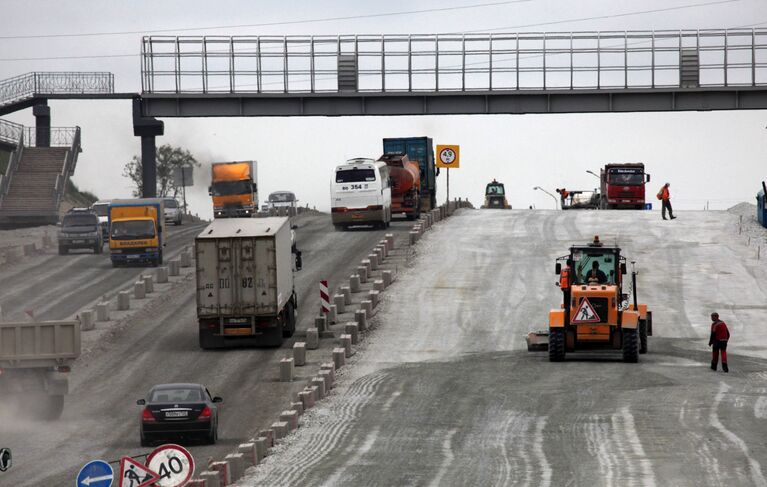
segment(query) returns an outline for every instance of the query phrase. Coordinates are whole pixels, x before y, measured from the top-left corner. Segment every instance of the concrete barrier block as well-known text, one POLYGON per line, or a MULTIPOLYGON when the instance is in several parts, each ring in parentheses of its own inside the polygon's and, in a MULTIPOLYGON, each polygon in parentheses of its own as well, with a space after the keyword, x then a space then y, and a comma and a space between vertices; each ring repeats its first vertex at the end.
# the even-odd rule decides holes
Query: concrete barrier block
POLYGON ((167 283, 168 281, 168 268, 167 266, 163 266, 156 269, 155 275, 156 279, 156 282, 160 284, 163 283, 167 283))
POLYGON ((311 385, 306 388, 312 393, 315 403, 322 399, 324 397, 320 395, 319 387, 315 385, 311 385))
POLYGON ((351 336, 351 341, 354 346, 358 343, 359 335, 359 325, 355 322, 347 322, 344 326, 344 332, 351 336))
POLYGON ((378 258, 377 254, 373 253, 369 254, 368 253, 367 259, 370 263, 371 268, 371 272, 377 270, 378 270, 378 264, 379 266, 378 258))
POLYGON ((356 274, 358 277, 360 283, 363 284, 367 282, 368 270, 368 269, 366 265, 361 265, 356 268, 356 274))
POLYGON ((417 231, 413 230, 408 233, 409 239, 409 243, 411 246, 416 244, 418 240, 419 233, 417 231))
POLYGON ((95 305, 96 321, 100 322, 104 322, 109 321, 110 317, 109 316, 109 304, 106 302, 102 302, 95 305))
POLYGON ((293 360, 295 366, 304 366, 306 362, 306 342, 295 342, 293 348, 293 360))
POLYGON ((185 485, 185 487, 205 487, 209 484, 204 479, 196 478, 197 479, 192 479, 188 481, 185 485))
POLYGON ((280 362, 280 382, 291 382, 294 377, 294 358, 283 358, 280 362))
POLYGON ((219 481, 221 486, 227 486, 232 483, 231 476, 229 468, 229 463, 224 461, 218 461, 209 463, 208 468, 212 471, 216 471, 219 475, 219 481))
POLYGON ((387 242, 388 247, 388 251, 390 252, 394 250, 394 234, 390 233, 385 234, 385 238, 387 242))
POLYGON ((298 429, 299 425, 298 420, 298 413, 294 410, 288 410, 280 412, 279 420, 288 424, 289 431, 293 431, 298 429))
POLYGON ((322 374, 326 372, 330 373, 331 383, 335 383, 335 370, 336 370, 334 362, 327 362, 322 364, 321 363, 320 370, 322 374))
POLYGON ((361 263, 362 264, 360 265, 365 267, 367 272, 366 277, 366 279, 369 279, 372 271, 372 264, 369 259, 362 259, 361 263))
POLYGON ((273 429, 266 429, 259 432, 259 438, 263 438, 265 440, 265 444, 267 449, 273 447, 275 442, 275 437, 273 429))
POLYGON ((329 306, 329 311, 326 316, 327 318, 328 324, 333 324, 337 323, 337 307, 334 303, 329 306))
POLYGON ((191 262, 192 260, 191 255, 192 254, 187 251, 185 251, 180 254, 180 267, 185 268, 191 267, 191 262))
POLYGON ((375 280, 373 284, 373 289, 379 293, 385 290, 385 284, 382 278, 378 280, 375 280))
MULTIPOLYGON (((361 287, 361 277, 357 274, 353 274, 350 278, 350 292, 354 293, 359 292, 359 291, 361 287)), ((351 304, 349 301, 346 305, 351 304)))
POLYGON ((154 281, 153 276, 149 275, 143 275, 142 274, 141 279, 144 283, 145 289, 146 294, 150 294, 154 292, 154 285, 153 287, 154 281))
POLYGON ((314 406, 315 402, 313 392, 310 390, 305 390, 301 392, 300 391, 299 396, 303 405, 304 412, 306 411, 314 406))
POLYGON ((334 373, 328 370, 321 370, 318 375, 324 380, 325 384, 325 389, 328 393, 334 386, 334 373))
POLYGON ((389 287, 391 284, 393 280, 393 274, 391 270, 385 270, 383 271, 382 272, 382 278, 384 289, 389 287))
POLYGON ((241 453, 231 453, 224 456, 224 461, 229 464, 229 469, 231 482, 235 482, 241 479, 244 473, 245 469, 245 464, 243 456, 241 453))
POLYGON ((256 450, 255 443, 247 443, 239 444, 237 448, 237 452, 243 455, 243 460, 245 464, 245 468, 258 465, 258 458, 256 450))
POLYGON ((320 377, 313 377, 310 382, 312 388, 317 387, 317 396, 319 400, 324 399, 327 394, 325 387, 325 380, 320 377))
POLYGON ((321 333, 327 330, 328 322, 327 316, 325 315, 321 315, 315 318, 315 328, 319 331, 317 332, 321 333))
POLYGON ((80 317, 80 327, 82 331, 87 331, 95 329, 95 313, 91 310, 85 310, 80 312, 79 319, 80 317))
POLYGON ((308 328, 306 334, 306 348, 310 350, 314 350, 319 348, 319 332, 317 328, 308 328))
POLYGON ((337 313, 342 315, 345 311, 346 302, 345 301, 345 296, 342 294, 337 294, 333 296, 333 301, 336 308, 337 313))
POLYGON ((42 240, 42 244, 43 248, 49 248, 53 247, 53 240, 51 236, 47 232, 43 235, 42 240))
POLYGON ((360 304, 362 311, 363 309, 366 313, 366 317, 371 317, 373 309, 372 302, 370 299, 365 299, 367 300, 362 300, 360 304))
POLYGON ((206 470, 202 472, 197 475, 198 478, 204 482, 204 487, 224 487, 224 484, 221 483, 221 474, 217 471, 206 470))
POLYGON ((278 421, 271 424, 271 428, 274 432, 275 442, 287 436, 288 432, 288 424, 282 421, 278 421))
POLYGON ((379 303, 380 292, 376 290, 373 290, 369 291, 369 299, 371 302, 374 309, 379 303))
POLYGON ((345 348, 334 348, 332 354, 336 370, 339 369, 345 365, 345 348))
POLYGON ((117 298, 117 309, 120 311, 128 310, 130 307, 130 295, 129 291, 119 291, 117 298))
MULTIPOLYGON (((344 299, 344 306, 348 306, 352 304, 352 300, 351 296, 352 290, 351 286, 341 286, 340 289, 342 295, 343 293, 344 299)), ((359 289, 359 282, 357 282, 358 287, 359 289)), ((350 280, 351 282, 351 277, 350 280)))
POLYGON ((267 443, 267 439, 263 437, 258 438, 252 439, 256 449, 256 453, 259 463, 267 454, 268 447, 267 443))
POLYGON ((146 293, 145 284, 143 281, 138 281, 134 283, 134 298, 137 299, 143 299, 146 297, 146 293))
POLYGON ((23 247, 23 252, 24 256, 31 256, 35 255, 37 251, 35 243, 30 243, 28 244, 24 244, 23 247))
POLYGON ((359 310, 355 311, 355 320, 358 326, 359 331, 365 331, 367 328, 367 312, 364 308, 359 310))
POLYGON ((304 410, 303 406, 303 402, 299 401, 295 401, 297 402, 291 402, 291 409, 296 412, 299 416, 303 415, 304 410))
POLYGON ((173 276, 173 277, 181 275, 180 274, 180 261, 176 259, 175 259, 168 262, 168 270, 169 276, 173 276))
POLYGON ((340 342, 341 346, 345 349, 345 357, 347 358, 351 357, 352 353, 352 338, 350 334, 342 334, 340 337, 340 342))

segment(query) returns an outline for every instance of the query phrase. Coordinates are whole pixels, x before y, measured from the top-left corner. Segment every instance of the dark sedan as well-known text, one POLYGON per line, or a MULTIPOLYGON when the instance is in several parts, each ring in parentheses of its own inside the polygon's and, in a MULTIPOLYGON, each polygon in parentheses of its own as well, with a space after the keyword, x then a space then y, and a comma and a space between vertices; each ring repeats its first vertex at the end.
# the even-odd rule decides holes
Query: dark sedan
POLYGON ((222 397, 212 397, 207 389, 200 384, 180 383, 158 385, 154 386, 150 391, 147 399, 138 399, 137 404, 143 406, 140 418, 140 437, 142 446, 148 446, 157 441, 175 439, 201 439, 212 445, 217 441, 217 435, 219 416, 219 408, 218 404, 222 402, 222 397))

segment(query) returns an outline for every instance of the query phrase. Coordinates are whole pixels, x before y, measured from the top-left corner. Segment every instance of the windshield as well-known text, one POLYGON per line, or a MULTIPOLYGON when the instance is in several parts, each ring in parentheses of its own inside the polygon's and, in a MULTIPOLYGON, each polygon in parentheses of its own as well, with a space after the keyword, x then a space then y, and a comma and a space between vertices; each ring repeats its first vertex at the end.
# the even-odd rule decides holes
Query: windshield
POLYGON ((174 209, 179 207, 177 206, 179 206, 177 201, 173 199, 168 199, 164 200, 164 207, 167 208, 174 209))
POLYGON ((617 185, 644 185, 645 179, 642 169, 636 169, 611 169, 609 172, 609 183, 617 185))
POLYGON ((198 402, 202 400, 202 397, 199 389, 195 388, 169 388, 167 389, 159 389, 152 392, 149 402, 154 403, 181 402, 198 402))
POLYGON ((505 194, 504 187, 502 184, 488 184, 486 188, 486 195, 503 195, 505 194))
POLYGON ((108 216, 108 204, 95 204, 97 205, 93 205, 91 209, 99 216, 102 217, 108 216))
POLYGON ((274 202, 285 202, 294 201, 295 197, 293 193, 284 192, 282 193, 273 193, 269 195, 269 201, 274 202))
POLYGON ((149 220, 132 220, 130 221, 116 221, 111 223, 111 238, 116 240, 125 239, 152 238, 155 237, 155 230, 153 221, 149 220))
POLYGON ((613 253, 602 253, 590 252, 583 250, 577 250, 573 252, 573 262, 575 274, 574 279, 574 284, 616 284, 616 269, 617 271, 616 259, 613 253))
POLYGON ((220 196, 235 195, 250 194, 252 191, 251 182, 248 180, 242 180, 238 181, 225 181, 212 183, 212 192, 213 196, 220 196))
POLYGON ((368 182, 376 181, 375 170, 373 169, 356 169, 337 170, 336 175, 336 183, 368 182))
POLYGON ((88 214, 83 215, 69 215, 64 217, 62 223, 62 227, 95 227, 98 223, 98 217, 94 215, 88 214))

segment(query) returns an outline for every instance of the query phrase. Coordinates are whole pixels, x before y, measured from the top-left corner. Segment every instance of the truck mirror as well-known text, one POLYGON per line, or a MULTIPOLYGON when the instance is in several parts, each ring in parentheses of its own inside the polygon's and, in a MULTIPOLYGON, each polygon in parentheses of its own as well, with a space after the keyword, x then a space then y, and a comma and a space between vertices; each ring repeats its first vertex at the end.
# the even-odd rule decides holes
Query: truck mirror
POLYGON ((136 401, 136 404, 139 405, 145 405, 146 403, 145 399, 140 399, 136 401))
POLYGON ((622 276, 623 275, 627 274, 627 270, 626 263, 621 263, 620 268, 622 276))
POLYGON ((223 401, 222 397, 216 396, 214 398, 213 396, 212 402, 217 403, 222 403, 223 401))
POLYGON ((209 186, 208 189, 208 194, 212 196, 213 193, 212 186, 209 186))
POLYGON ((252 183, 252 190, 253 192, 257 192, 257 183, 252 183))
POLYGON ((561 263, 556 263, 555 268, 555 272, 558 276, 561 272, 561 263))
POLYGON ((650 182, 650 174, 646 174, 646 182, 650 182))

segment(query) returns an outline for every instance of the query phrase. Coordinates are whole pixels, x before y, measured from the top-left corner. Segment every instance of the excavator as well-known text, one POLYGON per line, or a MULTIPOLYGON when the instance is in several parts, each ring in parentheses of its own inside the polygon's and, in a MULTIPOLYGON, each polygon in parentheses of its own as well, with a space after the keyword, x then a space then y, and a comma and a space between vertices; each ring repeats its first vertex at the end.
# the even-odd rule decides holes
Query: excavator
POLYGON ((549 311, 549 326, 547 330, 528 333, 527 339, 528 351, 548 351, 550 362, 562 362, 568 352, 593 349, 604 349, 621 350, 624 363, 637 363, 640 355, 648 351, 648 336, 652 336, 652 314, 647 305, 638 303, 637 296, 637 272, 632 261, 632 269, 628 286, 625 278, 627 271, 626 260, 618 246, 604 245, 596 235, 589 244, 572 246, 568 255, 556 259, 555 271, 559 276, 558 286, 562 292, 563 301, 559 308, 549 311))

